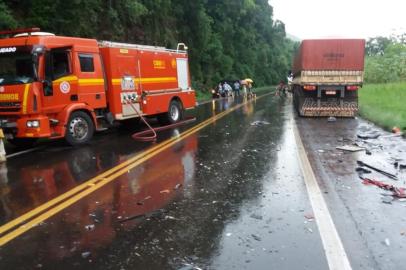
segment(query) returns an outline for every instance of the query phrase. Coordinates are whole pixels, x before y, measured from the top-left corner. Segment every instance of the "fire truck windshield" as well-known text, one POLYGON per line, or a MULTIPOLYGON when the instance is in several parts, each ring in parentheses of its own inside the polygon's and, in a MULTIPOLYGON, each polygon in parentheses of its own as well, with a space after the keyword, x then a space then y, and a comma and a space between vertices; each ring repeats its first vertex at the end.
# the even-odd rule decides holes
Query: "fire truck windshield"
POLYGON ((33 57, 30 52, 13 52, 11 49, 10 52, 4 53, 0 53, 0 85, 24 84, 29 83, 34 81, 35 75, 33 57))

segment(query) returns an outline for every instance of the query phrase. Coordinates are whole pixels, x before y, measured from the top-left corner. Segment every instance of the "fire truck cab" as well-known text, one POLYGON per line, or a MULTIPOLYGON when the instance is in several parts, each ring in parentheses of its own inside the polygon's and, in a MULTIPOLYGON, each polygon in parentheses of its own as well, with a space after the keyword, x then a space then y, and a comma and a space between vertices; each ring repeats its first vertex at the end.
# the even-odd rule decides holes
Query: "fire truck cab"
POLYGON ((38 138, 64 138, 72 145, 80 145, 90 140, 94 132, 105 128, 115 122, 143 116, 157 116, 161 122, 172 123, 181 120, 185 109, 195 108, 195 92, 191 88, 187 51, 183 44, 183 50, 171 50, 161 47, 119 43, 81 38, 57 36, 34 28, 0 32, 0 34, 13 36, 0 39, 0 126, 4 131, 6 138, 12 143, 18 145, 26 145, 34 143, 38 138))

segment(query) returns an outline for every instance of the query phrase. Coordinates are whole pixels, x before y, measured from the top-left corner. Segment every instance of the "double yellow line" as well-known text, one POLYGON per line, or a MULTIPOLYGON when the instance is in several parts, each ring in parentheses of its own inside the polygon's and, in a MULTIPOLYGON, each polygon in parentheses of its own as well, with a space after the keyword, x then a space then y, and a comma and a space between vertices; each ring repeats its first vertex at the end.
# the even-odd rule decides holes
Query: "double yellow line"
MULTIPOLYGON (((53 199, 0 227, 0 247, 31 229, 37 226, 42 222, 65 209, 81 199, 97 190, 116 179, 130 170, 189 136, 199 131, 212 123, 252 101, 250 100, 235 106, 208 119, 188 130, 182 133, 178 136, 167 140, 149 149, 93 178, 63 194, 53 199)), ((256 98, 258 99, 270 94, 266 94, 256 98)))

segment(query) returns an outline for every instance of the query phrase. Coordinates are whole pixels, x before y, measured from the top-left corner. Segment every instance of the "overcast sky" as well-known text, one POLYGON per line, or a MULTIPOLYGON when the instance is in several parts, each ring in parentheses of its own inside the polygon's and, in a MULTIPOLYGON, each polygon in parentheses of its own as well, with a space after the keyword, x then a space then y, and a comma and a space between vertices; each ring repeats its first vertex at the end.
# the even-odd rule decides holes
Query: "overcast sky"
POLYGON ((377 36, 389 36, 393 33, 406 33, 406 0, 305 0, 269 0, 269 2, 274 9, 274 19, 279 19, 285 23, 286 31, 288 33, 302 39, 312 38, 333 37, 365 38, 377 36))

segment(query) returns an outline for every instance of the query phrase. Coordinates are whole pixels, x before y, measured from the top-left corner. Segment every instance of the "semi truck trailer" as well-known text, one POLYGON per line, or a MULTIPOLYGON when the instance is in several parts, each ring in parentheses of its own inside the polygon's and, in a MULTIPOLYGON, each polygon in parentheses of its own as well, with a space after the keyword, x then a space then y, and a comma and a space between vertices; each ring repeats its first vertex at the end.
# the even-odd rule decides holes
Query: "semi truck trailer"
POLYGON ((313 40, 303 40, 294 58, 292 70, 293 74, 293 78, 292 85, 294 106, 300 116, 319 117, 327 116, 346 117, 354 117, 358 110, 358 89, 363 86, 364 70, 364 62, 365 40, 361 39, 317 39, 313 40))
POLYGON ((187 46, 181 43, 173 50, 161 47, 113 42, 74 37, 57 36, 50 33, 42 32, 37 28, 0 31, 0 76, 0 126, 11 143, 18 145, 28 145, 40 138, 58 139, 63 137, 70 145, 78 145, 88 142, 95 131, 107 129, 115 123, 146 116, 156 116, 163 123, 174 123, 182 119, 184 110, 194 108, 196 103, 194 91, 191 87, 188 61, 187 46))

